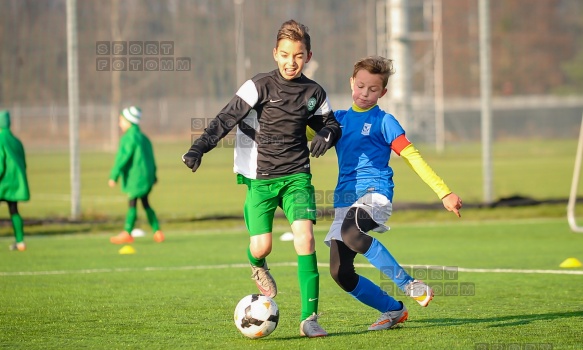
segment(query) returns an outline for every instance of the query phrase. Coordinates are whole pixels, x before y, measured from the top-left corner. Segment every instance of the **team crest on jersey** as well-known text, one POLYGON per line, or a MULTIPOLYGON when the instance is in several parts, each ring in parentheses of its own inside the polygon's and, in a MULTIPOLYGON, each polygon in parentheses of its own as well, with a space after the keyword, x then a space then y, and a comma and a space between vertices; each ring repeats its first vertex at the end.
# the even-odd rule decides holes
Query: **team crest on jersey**
POLYGON ((312 97, 308 100, 307 105, 308 111, 313 111, 316 106, 317 101, 316 98, 312 97))
POLYGON ((365 122, 361 131, 361 134, 364 135, 369 135, 370 133, 371 128, 372 124, 366 123, 365 122))

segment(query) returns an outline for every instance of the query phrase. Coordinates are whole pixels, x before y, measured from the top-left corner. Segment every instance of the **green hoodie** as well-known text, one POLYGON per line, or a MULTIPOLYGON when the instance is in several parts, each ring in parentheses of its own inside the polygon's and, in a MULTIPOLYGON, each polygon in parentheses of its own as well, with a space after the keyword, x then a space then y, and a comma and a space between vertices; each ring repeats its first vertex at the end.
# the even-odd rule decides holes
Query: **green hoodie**
POLYGON ((122 191, 128 194, 129 198, 139 198, 149 193, 157 180, 156 173, 156 167, 152 144, 148 138, 141 132, 139 126, 134 124, 128 129, 120 139, 120 143, 115 162, 110 174, 110 179, 116 181, 121 175, 122 185, 122 191))
POLYGON ((11 201, 15 202, 22 201, 29 201, 30 195, 26 172, 26 164, 24 147, 19 139, 13 135, 10 129, 10 116, 8 111, 0 111, 0 200, 11 201))

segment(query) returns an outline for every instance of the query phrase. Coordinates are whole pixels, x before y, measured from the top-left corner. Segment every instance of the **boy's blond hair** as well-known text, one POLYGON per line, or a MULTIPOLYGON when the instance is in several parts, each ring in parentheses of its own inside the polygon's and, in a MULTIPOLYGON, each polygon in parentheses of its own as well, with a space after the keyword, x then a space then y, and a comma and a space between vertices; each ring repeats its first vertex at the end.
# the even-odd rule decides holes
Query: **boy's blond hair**
POLYGON ((367 71, 372 74, 376 74, 381 75, 383 83, 383 88, 387 87, 389 77, 395 73, 393 66, 392 60, 379 56, 368 56, 370 57, 363 58, 359 60, 354 64, 354 68, 352 76, 354 79, 359 71, 363 69, 367 71))
POLYGON ((277 34, 276 41, 276 47, 280 40, 287 39, 294 41, 298 41, 304 43, 307 52, 310 53, 311 51, 311 40, 310 36, 308 32, 308 27, 292 19, 287 21, 282 24, 277 34))

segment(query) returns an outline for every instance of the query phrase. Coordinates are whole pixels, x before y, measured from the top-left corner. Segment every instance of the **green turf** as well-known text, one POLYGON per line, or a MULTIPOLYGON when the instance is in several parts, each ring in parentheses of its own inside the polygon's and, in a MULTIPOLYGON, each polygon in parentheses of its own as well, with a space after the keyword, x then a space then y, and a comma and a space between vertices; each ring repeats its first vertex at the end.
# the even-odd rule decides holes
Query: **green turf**
MULTIPOLYGON (((237 184, 232 170, 233 148, 218 148, 204 156, 201 167, 194 175, 181 163, 180 156, 189 145, 181 143, 154 142, 159 171, 159 183, 155 186, 150 199, 162 220, 202 218, 217 215, 241 215, 246 187, 237 184)), ((576 148, 576 140, 536 141, 497 143, 494 148, 494 200, 514 195, 530 196, 536 199, 567 198, 569 193, 576 148)), ((30 202, 19 204, 24 219, 39 218, 67 218, 70 214, 69 155, 65 152, 51 152, 32 149, 27 152, 28 170, 32 198, 30 202)), ((107 180, 114 157, 112 153, 84 150, 81 154, 81 185, 83 218, 95 220, 122 219, 127 206, 126 199, 118 187, 112 189, 107 186, 107 180)), ((459 194, 467 205, 483 202, 483 194, 481 149, 478 144, 449 145, 444 154, 438 155, 427 144, 418 146, 427 161, 455 192, 459 194)), ((393 155, 392 166, 395 172, 395 203, 407 202, 438 203, 439 199, 399 157, 393 155)), ((324 198, 317 203, 321 206, 329 206, 337 175, 335 152, 330 152, 323 157, 313 160, 312 165, 316 190, 324 198)), ((7 209, 0 207, 0 218, 7 218, 7 209)), ((578 192, 583 194, 583 188, 578 192)))
MULTIPOLYGON (((127 199, 118 186, 112 189, 106 185, 114 154, 103 151, 81 151, 82 222, 72 225, 61 222, 70 216, 69 158, 67 152, 32 149, 28 151, 28 172, 32 196, 31 201, 20 203, 19 207, 26 224, 26 234, 55 234, 67 232, 87 232, 103 230, 117 231, 121 229, 127 208, 127 199), (48 226, 47 222, 62 221, 48 226)), ((232 148, 217 148, 205 156, 200 170, 193 175, 181 162, 180 157, 186 146, 181 143, 154 141, 159 171, 159 182, 154 188, 149 200, 159 216, 163 228, 186 227, 204 228, 241 226, 241 220, 220 220, 220 226, 214 218, 227 216, 241 217, 246 187, 236 184, 232 168, 232 148)), ((497 143, 494 148, 494 199, 517 195, 528 196, 539 200, 567 198, 570 188, 576 145, 576 140, 558 140, 541 142, 536 140, 497 143)), ((483 197, 481 149, 479 144, 449 144, 444 154, 437 155, 429 145, 418 146, 427 161, 463 199, 466 206, 463 212, 464 217, 474 220, 539 217, 566 217, 565 202, 524 208, 471 208, 481 203, 483 197)), ((395 208, 404 203, 416 202, 440 204, 435 195, 400 158, 394 155, 391 164, 395 172, 395 208)), ((314 183, 317 191, 319 208, 329 208, 337 173, 336 159, 333 151, 313 161, 314 183)), ((391 222, 442 221, 455 219, 446 211, 397 210, 391 222)), ((0 236, 13 236, 6 206, 0 205, 0 236)), ((139 207, 138 225, 147 229, 144 211, 139 207)), ((577 206, 577 217, 583 217, 583 206, 577 206)), ((583 196, 583 185, 578 192, 583 196)))
MULTIPOLYGON (((133 243, 137 252, 133 255, 118 255, 119 246, 108 244, 108 232, 29 237, 27 251, 23 253, 0 250, 0 348, 41 349, 179 349, 245 349, 383 349, 390 348, 473 349, 480 344, 494 345, 535 345, 542 349, 549 343, 553 349, 576 349, 582 344, 583 305, 580 290, 583 285, 583 275, 476 272, 459 272, 454 280, 429 279, 432 284, 451 283, 473 287, 473 293, 440 295, 425 309, 401 296, 410 311, 410 319, 399 329, 368 333, 365 328, 377 318, 377 312, 357 302, 337 287, 327 272, 328 251, 322 242, 325 226, 316 232, 318 258, 321 263, 321 323, 331 335, 327 338, 307 339, 299 337, 299 305, 296 267, 285 265, 296 261, 292 243, 276 240, 269 261, 280 290, 276 299, 281 313, 281 323, 271 336, 258 340, 248 340, 238 333, 232 321, 233 309, 240 298, 256 291, 246 264, 245 247, 248 241, 247 234, 240 228, 217 230, 172 230, 163 244, 155 244, 149 235, 133 243)), ((583 271, 583 269, 561 269, 557 266, 569 256, 583 260, 583 235, 571 233, 563 219, 527 219, 507 221, 475 221, 462 219, 454 223, 394 223, 389 233, 377 236, 402 264, 420 267, 427 265, 467 268, 583 271)), ((392 283, 370 267, 358 267, 359 272, 391 291, 392 283)), ((7 237, 0 239, 0 246, 6 246, 10 241, 7 237)), ((359 256, 356 263, 366 264, 366 260, 359 256)))
MULTIPOLYGON (((269 337, 254 342, 240 336, 232 322, 232 312, 239 298, 256 291, 246 265, 245 247, 249 241, 240 217, 246 188, 236 185, 232 170, 232 149, 217 149, 204 157, 200 171, 192 175, 179 160, 187 144, 154 142, 160 180, 150 198, 169 239, 161 245, 153 243, 141 209, 139 223, 150 236, 136 240, 136 255, 118 255, 118 246, 109 245, 108 236, 121 230, 127 204, 119 188, 107 188, 108 173, 114 157, 110 152, 82 151, 82 221, 75 223, 62 222, 70 214, 68 153, 42 150, 27 150, 32 200, 19 206, 26 223, 27 250, 24 254, 4 249, 13 241, 5 205, 0 208, 0 348, 43 349, 177 349, 251 348, 264 349, 344 349, 429 348, 433 349, 516 348, 579 348, 582 342, 583 303, 580 298, 583 275, 479 272, 461 269, 453 285, 471 286, 474 293, 468 296, 438 295, 427 309, 405 299, 411 319, 400 329, 372 333, 365 330, 378 316, 377 312, 358 303, 337 287, 327 273, 328 249, 321 243, 329 224, 329 215, 320 217, 316 230, 317 249, 321 268, 321 323, 332 335, 322 339, 298 338, 299 314, 297 276, 294 251, 291 243, 276 240, 269 260, 281 291, 276 300, 283 316, 277 330, 269 337), (216 220, 213 216, 235 216, 227 220, 216 220)), ((440 156, 427 146, 417 145, 428 162, 467 203, 460 220, 444 210, 396 210, 391 220, 392 232, 378 236, 402 264, 418 266, 431 265, 478 269, 572 270, 557 267, 568 256, 583 260, 583 235, 571 233, 566 222, 565 203, 512 208, 471 208, 482 201, 482 170, 479 144, 453 144, 440 156)), ((494 148, 495 199, 522 194, 539 200, 568 197, 576 148, 576 140, 497 143, 494 148)), ((432 203, 439 201, 427 186, 397 157, 391 163, 395 171, 395 203, 415 202, 432 203)), ((336 159, 332 153, 313 161, 314 185, 327 199, 336 181, 336 159)), ((357 270, 391 292, 392 284, 371 267, 362 267, 357 270)), ((278 218, 274 231, 277 235, 290 229, 284 218, 278 218)), ((577 217, 583 217, 583 207, 577 206, 577 217)), ((320 200, 320 207, 330 206, 329 201, 320 200)), ((430 281, 437 287, 445 281, 430 281)), ((357 263, 368 264, 358 256, 357 263)))

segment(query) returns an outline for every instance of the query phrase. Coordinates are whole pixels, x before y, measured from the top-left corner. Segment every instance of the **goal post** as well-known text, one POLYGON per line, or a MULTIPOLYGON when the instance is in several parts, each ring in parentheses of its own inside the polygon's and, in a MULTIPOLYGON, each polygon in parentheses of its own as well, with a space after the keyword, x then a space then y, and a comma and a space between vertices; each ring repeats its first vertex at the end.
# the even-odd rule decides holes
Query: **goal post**
POLYGON ((567 217, 569 225, 572 231, 578 233, 583 233, 583 227, 577 225, 575 214, 575 209, 577 198, 577 193, 580 175, 581 166, 583 154, 583 114, 581 124, 576 155, 573 175, 567 209, 567 217))

